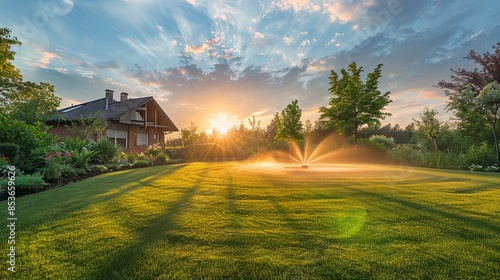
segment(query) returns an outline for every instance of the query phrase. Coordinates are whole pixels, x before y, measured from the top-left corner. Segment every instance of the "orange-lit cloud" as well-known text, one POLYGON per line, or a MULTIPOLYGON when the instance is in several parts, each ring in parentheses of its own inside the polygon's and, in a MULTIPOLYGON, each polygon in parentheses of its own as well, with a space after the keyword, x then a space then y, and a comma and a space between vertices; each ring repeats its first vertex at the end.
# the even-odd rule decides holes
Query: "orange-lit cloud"
POLYGON ((307 11, 317 11, 321 9, 320 5, 319 5, 313 1, 309 0, 282 0, 275 3, 276 7, 277 7, 284 10, 288 9, 292 9, 296 11, 306 10, 307 11))
POLYGON ((56 58, 61 58, 58 54, 45 51, 41 51, 41 53, 38 49, 38 51, 41 55, 41 56, 36 62, 32 63, 32 65, 37 67, 47 69, 52 60, 56 58))
POLYGON ((218 42, 214 39, 209 39, 207 40, 201 44, 193 46, 187 45, 184 49, 184 53, 193 54, 191 55, 199 56, 211 48, 211 46, 215 45, 218 42))

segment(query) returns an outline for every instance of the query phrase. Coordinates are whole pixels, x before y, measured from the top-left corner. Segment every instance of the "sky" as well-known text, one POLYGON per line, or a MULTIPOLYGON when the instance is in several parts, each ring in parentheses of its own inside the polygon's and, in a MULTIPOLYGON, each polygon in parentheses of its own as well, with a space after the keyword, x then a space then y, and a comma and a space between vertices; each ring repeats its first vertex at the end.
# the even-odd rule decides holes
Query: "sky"
POLYGON ((383 64, 379 88, 383 92, 390 91, 392 102, 385 109, 392 115, 381 122, 405 126, 417 118, 425 106, 438 110, 440 120, 447 121, 451 115, 445 109, 447 101, 444 91, 433 86, 441 79, 449 80, 453 68, 473 69, 475 65, 464 58, 471 49, 484 53, 500 40, 500 1, 494 0, 342 0, 323 1, 319 0, 171 0, 167 1, 153 0, 37 0, 15 1, 1 0, 0 26, 9 28, 23 44, 13 49, 17 52, 14 62, 26 80, 52 83, 56 89, 56 95, 62 98, 61 108, 104 97, 105 89, 129 93, 130 98, 153 96, 179 128, 188 127, 192 121, 202 130, 210 131, 214 124, 248 124, 247 120, 254 115, 264 128, 274 114, 296 99, 303 112, 303 120, 316 121, 320 107, 329 105, 328 78, 332 69, 338 72, 354 61, 368 73, 379 64, 383 64))

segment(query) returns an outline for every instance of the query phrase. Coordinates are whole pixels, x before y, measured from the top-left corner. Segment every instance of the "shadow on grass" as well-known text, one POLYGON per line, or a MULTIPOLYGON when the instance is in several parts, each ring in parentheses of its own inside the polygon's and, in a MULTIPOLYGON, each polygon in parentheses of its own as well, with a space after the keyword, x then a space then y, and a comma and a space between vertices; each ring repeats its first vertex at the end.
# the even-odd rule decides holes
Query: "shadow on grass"
POLYGON ((495 184, 489 183, 491 184, 485 184, 481 186, 465 188, 459 189, 454 191, 454 193, 467 194, 474 194, 480 192, 493 190, 500 189, 500 185, 499 183, 495 184))
MULTIPOLYGON (((416 221, 432 228, 439 229, 440 232, 458 239, 467 240, 497 240, 500 235, 500 226, 483 219, 468 217, 451 211, 460 211, 457 209, 453 209, 450 205, 450 210, 443 210, 447 205, 437 205, 423 204, 382 194, 350 187, 345 187, 355 193, 363 194, 359 198, 366 197, 365 203, 373 205, 386 211, 391 211, 398 213, 417 214, 422 220, 416 221)), ((500 251, 500 244, 493 242, 488 242, 487 247, 496 251, 500 251)))
MULTIPOLYGON (((29 209, 19 211, 28 213, 31 221, 29 225, 30 228, 36 227, 47 222, 63 218, 92 205, 107 201, 123 195, 150 184, 162 177, 180 170, 187 165, 172 165, 165 169, 165 166, 136 169, 105 174, 91 178, 80 182, 56 189, 40 193, 33 197, 28 208, 37 208, 37 213, 30 213, 29 209), (115 188, 116 192, 105 194, 115 188), (83 184, 83 188, 76 188, 83 184), (129 184, 124 188, 121 186, 129 184)), ((19 204, 22 205, 24 199, 30 199, 31 195, 21 198, 19 204)))
POLYGON ((233 229, 240 229, 243 227, 242 226, 238 218, 238 217, 241 213, 241 211, 239 211, 236 203, 237 199, 233 185, 232 180, 233 182, 232 176, 229 176, 227 184, 226 193, 227 207, 231 215, 230 218, 230 222, 229 227, 233 229))
POLYGON ((179 199, 173 202, 166 208, 162 214, 150 220, 135 231, 137 237, 137 241, 123 248, 119 249, 117 253, 108 257, 108 262, 102 265, 100 269, 91 272, 89 279, 129 279, 130 274, 137 274, 133 267, 143 267, 140 261, 151 257, 147 255, 147 250, 157 242, 162 241, 173 243, 185 243, 185 236, 177 235, 174 232, 183 228, 178 223, 178 218, 186 208, 198 190, 201 182, 197 182, 196 184, 185 191, 179 199))

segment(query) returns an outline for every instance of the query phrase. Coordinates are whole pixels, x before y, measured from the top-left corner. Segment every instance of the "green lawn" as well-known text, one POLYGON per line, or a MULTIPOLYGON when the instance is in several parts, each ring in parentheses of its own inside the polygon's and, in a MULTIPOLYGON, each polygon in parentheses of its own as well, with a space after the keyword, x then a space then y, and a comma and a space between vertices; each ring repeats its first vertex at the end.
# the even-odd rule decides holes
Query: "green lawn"
MULTIPOLYGON (((106 174, 38 194, 22 197, 17 200, 16 257, 16 279, 329 279, 500 279, 500 174, 435 170, 394 166, 365 165, 312 166, 307 170, 288 166, 260 165, 243 162, 197 163, 136 169, 106 174)), ((3 237, 0 279, 8 275, 6 257, 8 243, 3 237)), ((3 200, 0 205, 4 225, 0 227, 2 236, 7 236, 7 204, 3 200)))

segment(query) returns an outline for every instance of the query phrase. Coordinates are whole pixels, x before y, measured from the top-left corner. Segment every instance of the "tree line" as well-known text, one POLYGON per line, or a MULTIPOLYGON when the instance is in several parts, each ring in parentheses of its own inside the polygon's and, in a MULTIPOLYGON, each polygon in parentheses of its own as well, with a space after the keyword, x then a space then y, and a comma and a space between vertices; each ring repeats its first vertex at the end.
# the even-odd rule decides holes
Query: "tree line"
MULTIPOLYGON (((209 149, 211 154, 233 155, 244 158, 260 151, 276 148, 285 149, 287 143, 293 141, 301 143, 307 138, 317 142, 329 135, 335 134, 343 136, 347 144, 366 144, 366 140, 375 135, 382 135, 403 148, 436 153, 451 153, 459 155, 469 154, 470 160, 461 160, 466 164, 474 162, 484 165, 500 164, 499 140, 500 122, 500 42, 494 45, 492 51, 480 55, 472 49, 465 58, 475 63, 476 67, 472 70, 460 69, 451 69, 452 73, 450 80, 440 80, 435 86, 443 90, 448 98, 446 109, 453 113, 454 122, 441 122, 437 120, 438 111, 425 107, 419 117, 412 120, 411 124, 402 129, 399 125, 381 125, 382 120, 391 114, 384 109, 391 101, 389 92, 382 92, 379 88, 379 80, 382 76, 382 63, 371 72, 367 73, 364 81, 362 76, 364 69, 353 62, 346 69, 332 70, 329 76, 329 87, 326 91, 330 94, 328 104, 319 108, 319 119, 302 121, 302 111, 295 99, 280 112, 276 112, 270 123, 265 127, 261 127, 260 121, 253 117, 249 119, 247 125, 241 124, 232 128, 225 137, 215 131, 211 134, 198 131, 195 123, 181 130, 181 136, 177 139, 172 139, 167 145, 188 147, 186 154, 196 154, 192 147, 198 146, 200 153, 208 153, 203 149, 209 149), (231 152, 227 152, 225 146, 229 147, 231 152)), ((46 82, 36 83, 24 80, 19 70, 12 63, 16 54, 11 48, 22 44, 16 37, 11 36, 9 28, 0 28, 0 103, 1 115, 5 118, 22 122, 43 129, 43 122, 55 114, 62 98, 56 96, 54 86, 46 82)))

